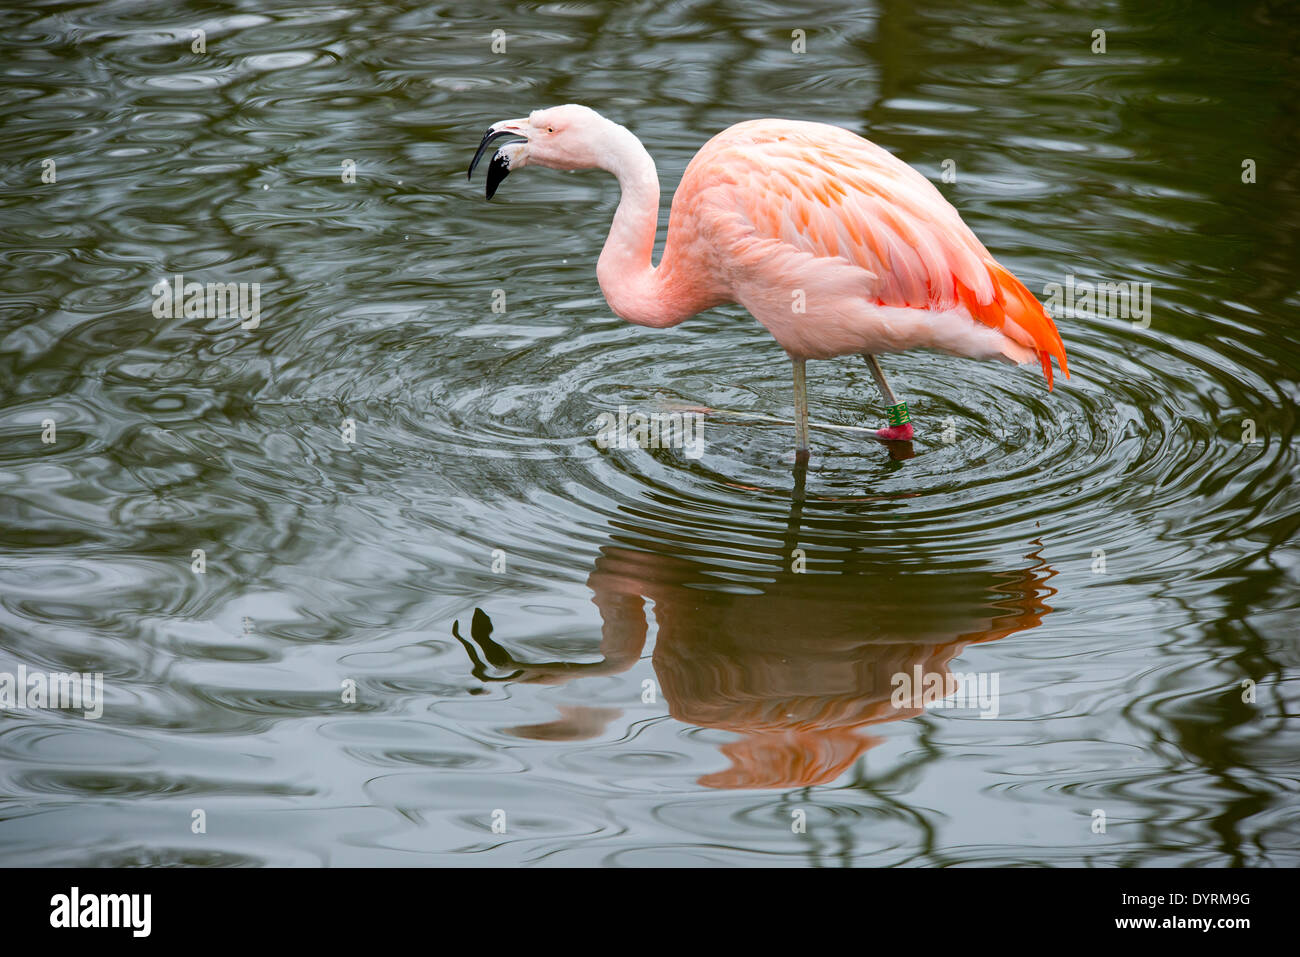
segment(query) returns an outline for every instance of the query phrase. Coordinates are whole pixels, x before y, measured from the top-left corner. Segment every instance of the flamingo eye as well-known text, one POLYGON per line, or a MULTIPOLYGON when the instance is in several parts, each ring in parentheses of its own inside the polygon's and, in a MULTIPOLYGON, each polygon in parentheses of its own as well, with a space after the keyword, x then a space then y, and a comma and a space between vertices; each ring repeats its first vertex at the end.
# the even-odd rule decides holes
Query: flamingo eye
POLYGON ((548 125, 548 133, 553 133, 554 131, 553 127, 549 127, 548 125))

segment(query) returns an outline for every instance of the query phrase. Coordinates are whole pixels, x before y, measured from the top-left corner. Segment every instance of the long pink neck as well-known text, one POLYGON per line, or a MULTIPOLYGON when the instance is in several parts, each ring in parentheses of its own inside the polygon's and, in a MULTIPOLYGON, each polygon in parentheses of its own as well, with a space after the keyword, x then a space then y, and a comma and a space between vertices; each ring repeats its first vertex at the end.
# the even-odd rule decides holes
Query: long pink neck
POLYGON ((652 264, 652 254, 658 225, 660 189, 654 162, 636 137, 623 127, 611 122, 606 137, 605 168, 619 179, 622 196, 597 266, 597 277, 604 296, 615 313, 627 321, 646 326, 664 327, 674 325, 723 300, 717 295, 702 292, 700 286, 706 279, 701 269, 680 269, 674 245, 674 230, 670 228, 668 242, 658 268, 652 264))

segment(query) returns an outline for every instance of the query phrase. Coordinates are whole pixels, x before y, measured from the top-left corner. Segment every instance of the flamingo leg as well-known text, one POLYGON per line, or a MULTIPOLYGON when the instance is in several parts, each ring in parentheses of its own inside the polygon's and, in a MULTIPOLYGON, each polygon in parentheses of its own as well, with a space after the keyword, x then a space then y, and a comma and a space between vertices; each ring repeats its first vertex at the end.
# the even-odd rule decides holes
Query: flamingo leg
POLYGON ((886 381, 883 371, 875 355, 864 352, 863 357, 866 361, 888 408, 890 427, 877 430, 877 435, 882 438, 892 440, 911 440, 913 436, 913 428, 905 402, 899 401, 886 381))
POLYGON ((808 409, 805 370, 806 359, 792 356, 794 381, 795 420, 796 442, 796 461, 806 461, 809 456, 808 433, 808 409))

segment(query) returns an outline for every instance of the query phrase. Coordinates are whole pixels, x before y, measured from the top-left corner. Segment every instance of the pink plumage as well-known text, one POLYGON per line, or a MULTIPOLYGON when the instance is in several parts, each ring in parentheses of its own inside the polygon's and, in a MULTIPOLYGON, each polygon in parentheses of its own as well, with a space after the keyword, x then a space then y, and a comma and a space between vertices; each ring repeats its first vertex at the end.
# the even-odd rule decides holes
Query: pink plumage
MULTIPOLYGON (((1040 363, 1051 388, 1053 357, 1068 376, 1064 347, 1053 322, 1033 295, 991 256, 954 209, 924 176, 869 140, 836 126, 792 120, 761 119, 738 123, 709 140, 689 163, 673 200, 664 254, 657 268, 650 262, 658 219, 659 185, 653 162, 634 135, 584 106, 566 105, 491 126, 478 154, 495 138, 509 133, 525 139, 499 149, 489 176, 489 197, 506 173, 530 164, 562 169, 602 168, 616 174, 624 193, 598 265, 598 279, 611 309, 630 322, 661 328, 728 301, 741 304, 766 327, 795 363, 797 429, 800 451, 806 449, 806 401, 803 396, 803 361, 857 353, 865 355, 891 408, 898 406, 873 356, 916 348, 934 348, 962 356, 1040 363)), ((911 438, 911 424, 881 432, 887 438, 911 438)))

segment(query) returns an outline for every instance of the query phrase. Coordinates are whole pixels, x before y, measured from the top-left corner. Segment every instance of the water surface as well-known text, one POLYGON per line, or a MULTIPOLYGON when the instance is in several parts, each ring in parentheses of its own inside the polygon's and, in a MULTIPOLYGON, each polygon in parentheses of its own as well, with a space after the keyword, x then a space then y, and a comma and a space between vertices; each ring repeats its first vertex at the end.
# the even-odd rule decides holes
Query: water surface
MULTIPOLYGON (((17 864, 480 865, 1294 865, 1300 862, 1297 707, 1296 405, 1297 23, 1278 5, 1111 4, 1100 14, 1068 5, 651 3, 105 3, 9 4, 2 17, 4 161, 0 166, 0 669, 103 672, 106 706, 97 722, 60 710, 0 715, 0 862, 17 864), (731 416, 708 419, 705 452, 598 448, 594 422, 602 412, 701 406, 790 418, 789 362, 738 306, 717 309, 669 331, 631 327, 610 314, 594 269, 619 193, 612 177, 521 170, 488 205, 463 171, 487 124, 568 100, 591 105, 637 132, 658 163, 666 202, 695 149, 727 124, 762 115, 822 120, 865 134, 932 178, 994 254, 1036 292, 1066 281, 1150 283, 1150 321, 1085 313, 1058 318, 1074 375, 1049 394, 1036 372, 918 352, 886 361, 921 430, 909 458, 847 432, 817 431, 807 478, 795 479, 790 428, 731 416), (176 272, 196 281, 260 283, 261 323, 153 315, 151 286, 176 272), (998 676, 997 716, 973 709, 893 707, 891 676, 917 669, 998 676)), ((851 359, 809 364, 814 420, 876 427, 884 416, 865 364, 851 359)))

